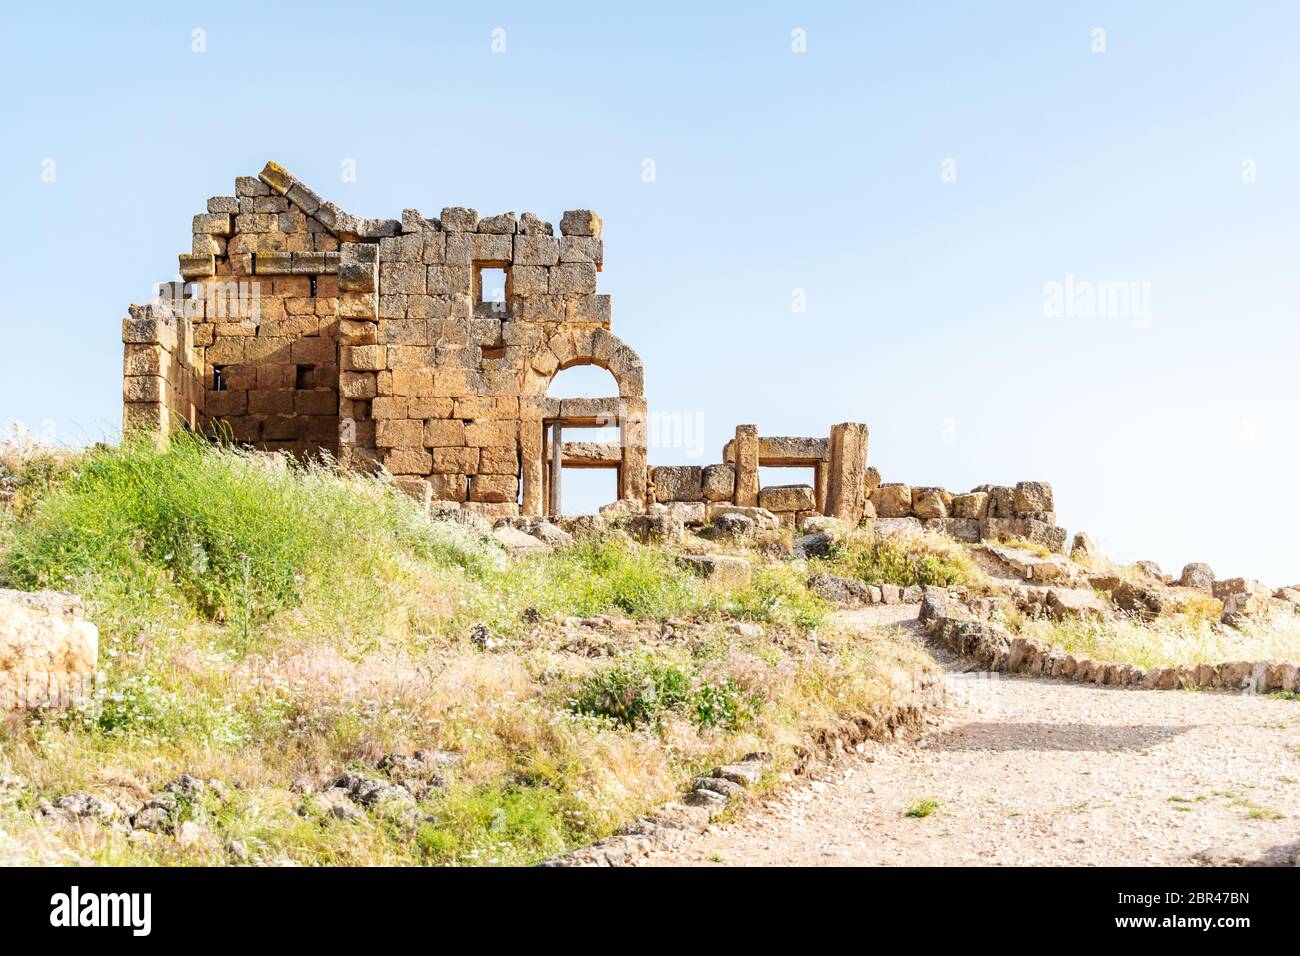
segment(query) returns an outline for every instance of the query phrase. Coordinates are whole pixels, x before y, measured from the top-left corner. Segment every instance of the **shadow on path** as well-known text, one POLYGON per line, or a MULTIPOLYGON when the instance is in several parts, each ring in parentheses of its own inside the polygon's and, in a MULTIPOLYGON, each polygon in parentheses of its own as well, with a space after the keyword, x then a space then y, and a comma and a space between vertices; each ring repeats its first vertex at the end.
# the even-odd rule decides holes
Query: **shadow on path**
POLYGON ((1020 751, 1122 752, 1145 750, 1194 728, 1189 726, 1152 724, 1146 725, 1072 724, 997 722, 970 722, 929 738, 924 742, 927 751, 990 751, 997 752, 1020 751))

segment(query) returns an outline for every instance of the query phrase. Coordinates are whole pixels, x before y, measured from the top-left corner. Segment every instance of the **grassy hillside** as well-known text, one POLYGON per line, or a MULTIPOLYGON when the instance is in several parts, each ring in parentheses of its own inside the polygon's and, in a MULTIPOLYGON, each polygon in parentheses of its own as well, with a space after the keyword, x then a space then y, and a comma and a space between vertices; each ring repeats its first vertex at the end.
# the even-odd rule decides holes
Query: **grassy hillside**
POLYGON ((0 857, 16 861, 72 859, 90 862, 527 863, 603 836, 642 810, 672 797, 702 768, 759 748, 787 756, 809 731, 888 708, 891 685, 928 663, 910 644, 884 635, 869 642, 826 626, 826 607, 804 587, 801 569, 748 547, 735 550, 754 565, 751 584, 719 589, 678 566, 671 554, 612 532, 548 556, 509 558, 491 538, 453 522, 431 520, 383 480, 180 440, 163 449, 144 444, 72 455, 10 449, 0 460, 0 485, 9 500, 0 520, 0 586, 58 589, 81 594, 100 629, 103 685, 93 706, 62 714, 10 715, 0 738, 0 857), (182 772, 210 783, 200 794, 185 792, 158 833, 130 829, 121 813, 75 825, 42 819, 41 806, 75 790, 87 791, 131 813, 182 772), (320 796, 323 786, 348 770, 389 783, 423 773, 412 803, 366 805, 365 813, 340 815, 320 796), (416 751, 440 752, 438 773, 410 771, 416 751))

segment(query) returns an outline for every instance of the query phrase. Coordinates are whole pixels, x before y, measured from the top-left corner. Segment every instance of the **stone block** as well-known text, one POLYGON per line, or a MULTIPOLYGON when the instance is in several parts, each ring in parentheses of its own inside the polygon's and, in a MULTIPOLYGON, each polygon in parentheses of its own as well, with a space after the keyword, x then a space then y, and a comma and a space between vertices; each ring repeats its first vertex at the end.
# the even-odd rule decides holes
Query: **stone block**
POLYGON ((469 480, 469 500, 477 502, 511 502, 516 500, 518 495, 518 481, 514 475, 476 474, 469 480))
POLYGON ((1048 483, 1033 481, 1021 481, 1015 486, 1013 506, 1017 514, 1021 515, 1036 512, 1050 512, 1054 510, 1052 486, 1048 483))
POLYGON ((922 487, 912 489, 912 514, 921 519, 944 518, 949 516, 942 489, 935 487, 922 487))
POLYGON ((473 232, 477 229, 479 222, 479 216, 476 210, 464 207, 448 207, 443 209, 439 218, 444 232, 452 233, 457 232, 473 232))
POLYGON ((517 476, 519 469, 518 453, 515 445, 482 447, 479 451, 478 474, 506 475, 517 476))
POLYGON ((986 492, 971 492, 967 494, 954 496, 952 503, 952 512, 955 517, 967 519, 981 519, 987 516, 989 496, 986 492))
POLYGON ((459 419, 442 418, 425 421, 423 433, 424 437, 423 444, 427 447, 456 447, 465 445, 465 423, 459 419))
POLYGON ((736 476, 734 466, 726 463, 706 466, 702 469, 702 494, 705 500, 715 502, 732 500, 735 492, 736 476))
POLYGON ((577 262, 554 265, 549 270, 548 292, 552 295, 587 295, 595 293, 597 285, 595 265, 591 263, 577 262))
POLYGON ((563 236, 579 236, 600 238, 602 231, 602 220, 593 211, 584 209, 565 211, 562 215, 560 227, 563 236))
POLYGON ((514 265, 554 266, 559 262, 559 244, 555 238, 545 235, 516 235, 514 239, 512 260, 514 265))
POLYGON ((514 235, 517 230, 517 222, 515 213, 509 212, 493 216, 483 218, 479 220, 477 227, 478 232, 483 234, 506 235, 514 235))
POLYGON ((778 514, 815 510, 815 497, 812 487, 808 485, 780 485, 761 488, 758 497, 759 507, 778 514))
POLYGON ((680 501, 693 502, 703 500, 702 489, 702 468, 698 466, 658 466, 653 469, 652 480, 655 487, 655 500, 661 502, 680 501))
POLYGON ((881 518, 901 518, 911 515, 912 509, 912 490, 909 485, 902 483, 884 483, 879 486, 872 495, 871 501, 876 511, 877 516, 881 518))

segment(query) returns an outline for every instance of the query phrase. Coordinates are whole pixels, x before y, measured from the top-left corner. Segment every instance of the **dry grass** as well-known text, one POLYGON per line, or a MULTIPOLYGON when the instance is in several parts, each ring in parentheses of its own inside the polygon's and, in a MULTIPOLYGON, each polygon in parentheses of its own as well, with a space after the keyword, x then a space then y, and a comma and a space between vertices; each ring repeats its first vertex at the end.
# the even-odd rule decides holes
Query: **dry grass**
POLYGON ((1251 625, 1240 631, 1214 622, 1214 618, 1195 606, 1183 612, 1147 622, 1125 617, 1105 621, 1088 618, 1079 618, 1058 622, 1042 620, 1023 622, 1019 630, 1024 636, 1036 638, 1077 656, 1137 665, 1143 667, 1191 665, 1235 661, 1300 660, 1300 616, 1279 616, 1270 622, 1251 625))

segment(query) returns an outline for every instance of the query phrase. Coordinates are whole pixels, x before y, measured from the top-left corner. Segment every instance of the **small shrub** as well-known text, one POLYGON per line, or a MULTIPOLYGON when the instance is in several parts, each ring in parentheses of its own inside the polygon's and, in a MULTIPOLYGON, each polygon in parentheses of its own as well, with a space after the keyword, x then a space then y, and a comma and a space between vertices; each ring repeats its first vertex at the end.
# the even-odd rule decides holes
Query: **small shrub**
POLYGON ((941 805, 937 799, 933 798, 926 798, 913 803, 905 813, 905 816, 912 818, 925 818, 935 813, 941 805))
POLYGON ((728 677, 716 682, 703 681, 679 666, 642 656, 603 670, 584 679, 572 702, 572 709, 580 714, 607 718, 629 727, 656 726, 666 711, 679 711, 689 716, 696 725, 735 730, 749 720, 756 708, 756 701, 740 684, 728 677))
POLYGON ((901 586, 924 585, 948 586, 974 583, 979 575, 968 555, 955 543, 937 540, 930 535, 881 537, 871 536, 853 536, 838 546, 832 554, 830 563, 851 576, 870 584, 888 584, 901 586))

